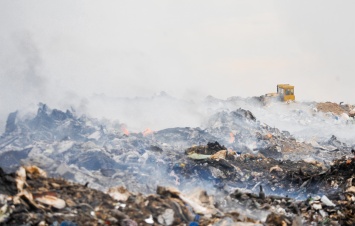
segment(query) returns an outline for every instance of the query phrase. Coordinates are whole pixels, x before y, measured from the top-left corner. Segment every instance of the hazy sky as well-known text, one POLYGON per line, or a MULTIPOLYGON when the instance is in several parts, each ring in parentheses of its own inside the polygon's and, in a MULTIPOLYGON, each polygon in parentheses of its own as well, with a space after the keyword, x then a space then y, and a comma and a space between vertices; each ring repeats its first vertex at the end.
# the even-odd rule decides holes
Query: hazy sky
POLYGON ((126 0, 108 1, 44 1, 34 1, 0 0, 0 94, 2 111, 11 111, 21 106, 41 101, 57 103, 68 101, 95 93, 104 93, 109 96, 148 96, 163 90, 175 97, 200 97, 211 95, 220 98, 226 98, 232 96, 259 96, 268 92, 274 92, 278 83, 290 83, 296 86, 296 96, 297 100, 342 101, 355 104, 354 88, 355 84, 355 23, 355 1, 298 0, 294 1, 251 1, 212 1, 206 0, 184 1, 152 0, 130 1, 126 0))

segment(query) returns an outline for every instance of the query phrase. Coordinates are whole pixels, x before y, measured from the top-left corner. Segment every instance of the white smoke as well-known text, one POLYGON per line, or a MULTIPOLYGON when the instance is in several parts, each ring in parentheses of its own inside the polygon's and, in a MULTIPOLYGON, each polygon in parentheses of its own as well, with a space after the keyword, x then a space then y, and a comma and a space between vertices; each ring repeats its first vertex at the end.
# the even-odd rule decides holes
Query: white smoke
MULTIPOLYGON (((262 1, 244 2, 228 1, 216 3, 207 1, 186 2, 142 1, 138 3, 110 1, 103 3, 88 0, 84 4, 79 1, 61 1, 54 4, 43 1, 38 5, 25 1, 4 1, 0 3, 0 104, 0 127, 2 131, 8 113, 20 109, 35 108, 38 102, 43 102, 54 108, 75 108, 78 112, 100 117, 114 118, 127 123, 133 129, 139 130, 149 127, 156 129, 177 126, 198 126, 209 110, 199 104, 204 96, 210 95, 222 98, 233 96, 257 96, 273 91, 277 83, 295 84, 297 100, 355 102, 352 94, 355 68, 351 60, 355 47, 353 43, 355 34, 351 24, 354 16, 351 10, 354 3, 350 2, 335 6, 331 1, 314 2, 291 2, 270 4, 262 1), (152 95, 163 90, 179 100, 148 100, 152 95), (141 100, 125 101, 124 97, 131 99, 137 95, 141 100), (329 19, 329 15, 334 15, 333 19, 329 19), (103 98, 96 95, 103 93, 103 98)), ((298 125, 267 117, 267 111, 250 109, 263 121, 297 132, 298 125)))

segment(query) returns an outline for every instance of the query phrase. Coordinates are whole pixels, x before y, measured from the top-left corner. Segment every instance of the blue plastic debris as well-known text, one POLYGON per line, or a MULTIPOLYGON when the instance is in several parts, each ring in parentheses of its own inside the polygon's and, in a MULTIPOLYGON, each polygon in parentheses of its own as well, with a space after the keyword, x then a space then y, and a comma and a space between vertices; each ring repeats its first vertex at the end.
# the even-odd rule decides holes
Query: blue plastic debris
POLYGON ((77 224, 69 221, 64 221, 59 225, 62 226, 77 226, 77 224))
POLYGON ((194 219, 194 221, 189 223, 189 226, 199 226, 198 220, 199 221, 200 220, 200 216, 197 214, 194 219))

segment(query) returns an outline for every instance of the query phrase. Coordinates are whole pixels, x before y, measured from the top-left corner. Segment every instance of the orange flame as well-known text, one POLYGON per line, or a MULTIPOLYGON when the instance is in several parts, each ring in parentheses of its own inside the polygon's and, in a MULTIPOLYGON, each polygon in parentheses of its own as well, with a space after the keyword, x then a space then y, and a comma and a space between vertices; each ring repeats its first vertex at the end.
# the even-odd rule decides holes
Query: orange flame
POLYGON ((154 133, 154 131, 149 128, 148 128, 143 131, 143 135, 144 137, 154 133))
POLYGON ((229 143, 234 143, 235 139, 235 137, 233 133, 231 131, 229 135, 230 136, 229 141, 229 143))
POLYGON ((127 128, 126 127, 122 127, 122 131, 124 135, 129 136, 129 132, 127 128))

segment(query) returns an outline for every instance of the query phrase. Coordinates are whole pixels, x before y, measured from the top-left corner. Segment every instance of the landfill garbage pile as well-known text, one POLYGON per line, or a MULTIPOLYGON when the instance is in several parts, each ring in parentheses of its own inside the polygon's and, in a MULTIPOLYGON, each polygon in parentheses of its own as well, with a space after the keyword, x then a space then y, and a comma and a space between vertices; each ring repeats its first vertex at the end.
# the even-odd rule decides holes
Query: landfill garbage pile
POLYGON ((285 160, 277 160, 273 158, 267 158, 262 154, 252 154, 248 153, 244 154, 237 154, 236 152, 228 150, 216 142, 203 146, 195 146, 185 150, 189 160, 174 169, 176 175, 184 175, 184 178, 194 178, 192 177, 205 178, 225 193, 229 193, 236 188, 242 188, 254 192, 258 192, 258 186, 262 185, 267 194, 280 194, 298 199, 305 199, 310 195, 316 195, 334 193, 344 190, 345 180, 353 177, 354 169, 352 169, 353 159, 348 159, 344 156, 336 161, 331 162, 329 166, 321 162, 310 159, 306 159, 297 161, 285 160))
POLYGON ((343 190, 320 196, 310 196, 303 200, 298 200, 285 196, 267 195, 261 185, 255 193, 247 192, 242 189, 236 189, 232 192, 219 197, 215 197, 202 190, 197 190, 185 194, 175 189, 157 186, 155 194, 145 195, 138 193, 132 193, 122 187, 113 187, 104 192, 90 188, 86 184, 82 185, 70 182, 63 179, 48 178, 46 172, 35 166, 20 167, 15 173, 7 174, 0 168, 0 225, 138 225, 275 225, 355 225, 354 213, 355 209, 355 181, 353 177, 355 170, 355 158, 335 160, 333 166, 327 172, 315 174, 311 177, 304 175, 294 177, 300 180, 319 185, 323 181, 325 186, 341 186, 343 190))
MULTIPOLYGON (((250 111, 239 109, 232 111, 222 111, 212 115, 202 128, 185 127, 181 128, 169 128, 157 131, 146 130, 138 133, 128 133, 124 129, 124 124, 104 122, 84 116, 79 117, 69 110, 64 112, 56 109, 50 109, 46 104, 41 104, 35 117, 22 119, 15 112, 10 114, 7 121, 5 132, 0 139, 0 166, 6 171, 14 171, 21 165, 34 164, 44 169, 52 176, 60 176, 75 182, 84 183, 89 182, 92 187, 103 190, 108 187, 122 185, 135 192, 152 193, 158 185, 182 185, 179 181, 185 179, 174 173, 174 169, 180 164, 189 160, 184 152, 188 147, 213 142, 218 142, 226 146, 230 150, 239 153, 261 153, 265 156, 277 159, 299 158, 305 155, 315 158, 319 158, 319 148, 303 142, 298 142, 286 131, 282 132, 258 121, 250 111)), ((324 147, 325 159, 329 161, 328 155, 334 155, 324 147)), ((195 181, 206 181, 202 178, 195 178, 195 181)), ((342 146, 339 150, 347 151, 342 146)))
MULTIPOLYGON (((109 217, 113 221, 109 224, 133 225, 153 223, 164 225, 188 224, 199 218, 199 225, 228 225, 232 222, 249 222, 255 224, 270 224, 278 219, 286 225, 296 224, 296 215, 291 207, 282 204, 283 211, 277 213, 278 205, 274 198, 253 201, 255 209, 248 201, 239 198, 248 196, 252 201, 255 195, 259 196, 261 186, 266 197, 281 196, 280 202, 291 200, 300 210, 298 221, 307 222, 335 222, 345 224, 353 210, 351 206, 353 183, 351 179, 355 173, 352 171, 353 161, 350 157, 353 146, 333 135, 326 139, 307 141, 300 140, 291 133, 263 123, 249 110, 233 107, 218 109, 199 127, 177 127, 153 131, 149 129, 141 132, 129 132, 124 124, 80 116, 71 110, 63 111, 49 108, 46 104, 40 104, 37 114, 31 117, 21 117, 18 112, 9 114, 4 134, 0 138, 0 167, 4 170, 1 183, 7 186, 0 189, 2 195, 2 212, 4 216, 13 215, 18 204, 29 213, 29 220, 35 211, 45 214, 51 212, 44 224, 60 223, 67 220, 83 224, 75 217, 81 214, 77 205, 70 207, 70 203, 85 203, 90 206, 82 207, 87 217, 96 219, 96 223, 104 224, 109 217), (89 201, 86 196, 75 202, 77 194, 89 194, 94 191, 102 193, 92 196, 107 200, 107 203, 100 205, 99 200, 89 201), (15 174, 6 174, 17 170, 21 165, 26 173, 22 188, 27 189, 19 189, 18 178, 15 174), (45 196, 65 207, 57 208, 39 201, 37 195, 45 196), (42 170, 41 176, 32 176, 28 168, 34 165, 45 170, 50 178, 42 170), (102 211, 107 218, 98 218, 95 211, 101 208, 108 208, 102 211), (337 206, 325 207, 323 195, 337 206), (128 216, 123 217, 110 212, 114 208, 128 216), (206 192, 191 192, 198 187, 203 187, 206 192), (66 190, 60 188, 70 186, 68 193, 60 194, 66 190), (309 205, 310 201, 318 205, 314 208, 309 205), (54 217, 53 210, 63 218, 54 217), (173 190, 167 187, 174 187, 180 191, 173 190), (271 208, 262 208, 268 204, 271 208), (103 191, 110 195, 105 197, 103 191), (313 217, 320 214, 322 218, 313 217), (213 197, 214 201, 206 201, 213 197), (52 183, 59 185, 55 188, 52 183), (239 193, 246 194, 239 197, 239 193)), ((292 111, 291 116, 306 117, 301 111, 292 111)), ((333 122, 318 114, 317 122, 333 122)), ((344 123, 340 126, 353 126, 344 123)))
POLYGON ((300 141, 304 141, 308 143, 324 142, 334 135, 347 144, 354 144, 353 138, 351 135, 354 131, 354 127, 355 121, 353 117, 355 114, 355 109, 354 105, 341 103, 339 104, 335 103, 299 102, 298 101, 291 104, 277 102, 273 102, 265 106, 256 98, 250 98, 232 97, 224 100, 211 97, 205 99, 205 103, 209 111, 218 112, 225 110, 232 111, 238 108, 240 108, 251 111, 257 120, 281 131, 288 131, 295 138, 300 141), (340 109, 342 114, 335 113, 334 109, 340 109), (326 106, 324 107, 317 108, 320 106, 326 106))
POLYGON ((133 194, 122 187, 110 188, 107 193, 89 188, 85 185, 75 184, 62 179, 47 178, 46 173, 36 166, 19 167, 16 173, 6 174, 0 169, 1 198, 0 225, 118 225, 206 225, 223 221, 233 219, 240 222, 247 221, 257 223, 259 222, 235 212, 229 213, 223 213, 214 206, 213 197, 208 196, 206 192, 201 191, 194 195, 185 195, 174 189, 163 187, 157 187, 156 194, 145 196, 141 194, 133 194))

